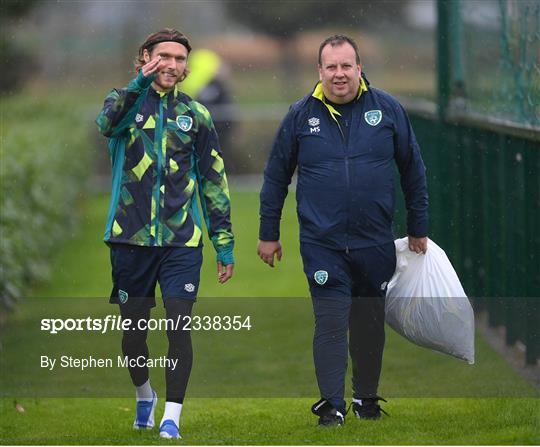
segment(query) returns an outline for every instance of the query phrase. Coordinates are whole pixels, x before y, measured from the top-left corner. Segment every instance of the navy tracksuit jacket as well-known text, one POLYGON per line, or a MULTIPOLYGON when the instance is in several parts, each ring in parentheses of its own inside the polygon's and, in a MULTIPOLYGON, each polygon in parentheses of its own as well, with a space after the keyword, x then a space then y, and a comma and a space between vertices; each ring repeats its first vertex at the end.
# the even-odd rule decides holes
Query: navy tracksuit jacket
POLYGON ((399 170, 408 213, 407 233, 416 237, 428 236, 428 200, 425 170, 418 145, 406 113, 398 101, 386 92, 367 86, 362 78, 361 91, 352 112, 350 134, 346 144, 331 105, 326 103, 320 82, 313 92, 291 106, 278 131, 264 174, 264 183, 260 197, 260 240, 270 241, 279 240, 279 224, 283 205, 293 173, 298 166, 297 203, 301 242, 317 244, 334 249, 343 250, 363 248, 384 244, 393 240, 392 225, 395 203, 394 178, 394 160, 399 170))

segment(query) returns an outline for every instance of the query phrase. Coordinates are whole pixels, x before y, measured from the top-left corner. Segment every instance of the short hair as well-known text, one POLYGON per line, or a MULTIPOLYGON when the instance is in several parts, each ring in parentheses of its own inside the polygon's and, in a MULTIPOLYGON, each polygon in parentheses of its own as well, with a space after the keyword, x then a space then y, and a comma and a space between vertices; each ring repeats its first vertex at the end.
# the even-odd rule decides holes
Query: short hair
MULTIPOLYGON (((139 72, 145 63, 143 55, 146 49, 150 54, 155 45, 164 42, 176 42, 182 44, 187 50, 189 55, 192 48, 186 35, 175 29, 169 28, 165 28, 154 33, 150 34, 139 48, 137 57, 135 58, 134 63, 136 72, 139 72)), ((187 68, 185 74, 187 76, 187 68)))
POLYGON ((333 47, 342 45, 346 43, 350 44, 354 48, 356 58, 356 62, 359 66, 361 63, 360 56, 358 47, 355 41, 350 37, 344 35, 336 34, 325 39, 321 44, 319 48, 318 57, 318 63, 320 66, 322 61, 321 59, 322 51, 327 45, 331 45, 333 47))

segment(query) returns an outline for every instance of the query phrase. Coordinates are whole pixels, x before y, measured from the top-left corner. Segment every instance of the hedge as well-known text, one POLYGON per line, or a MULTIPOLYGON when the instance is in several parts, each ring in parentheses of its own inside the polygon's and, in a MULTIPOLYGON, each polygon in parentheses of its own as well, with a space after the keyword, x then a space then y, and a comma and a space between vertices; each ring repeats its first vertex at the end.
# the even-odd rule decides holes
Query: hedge
POLYGON ((26 95, 1 98, 0 193, 0 307, 11 309, 21 297, 28 293, 29 287, 33 281, 47 279, 50 258, 64 240, 70 238, 77 219, 77 207, 90 172, 91 146, 89 139, 89 130, 92 122, 87 109, 75 95, 64 94, 60 96, 52 94, 37 98, 26 95))

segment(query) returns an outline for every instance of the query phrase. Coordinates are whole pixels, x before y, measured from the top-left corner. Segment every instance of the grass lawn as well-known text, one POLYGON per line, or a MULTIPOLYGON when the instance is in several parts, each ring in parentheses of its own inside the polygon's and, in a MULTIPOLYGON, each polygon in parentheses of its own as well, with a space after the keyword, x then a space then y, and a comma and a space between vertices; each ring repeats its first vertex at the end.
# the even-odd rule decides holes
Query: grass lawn
MULTIPOLYGON (((375 422, 348 419, 345 427, 329 430, 315 429, 316 418, 310 414, 309 407, 318 398, 311 357, 312 314, 300 260, 293 200, 289 199, 284 214, 282 238, 285 259, 274 269, 267 268, 256 256, 258 194, 233 189, 233 225, 237 237, 235 277, 224 286, 216 282, 215 257, 207 243, 197 312, 212 314, 252 314, 253 330, 239 334, 226 334, 222 332, 194 333, 195 362, 181 425, 184 444, 305 444, 318 445, 361 444, 539 444, 540 408, 537 391, 519 377, 482 339, 477 337, 477 363, 473 366, 412 345, 388 329, 380 393, 390 401, 383 407, 392 415, 375 422)), ((74 355, 105 355, 119 352, 119 333, 100 335, 81 331, 49 336, 39 332, 37 320, 46 316, 100 316, 117 311, 105 299, 111 288, 108 250, 101 240, 108 198, 100 196, 83 203, 80 232, 67 243, 53 262, 53 276, 49 283, 37 286, 15 314, 10 316, 0 335, 2 347, 0 362, 0 444, 169 444, 158 439, 156 431, 138 432, 131 430, 134 404, 126 370, 120 369, 75 371, 59 370, 49 374, 36 366, 40 354, 69 352, 74 355)), ((152 355, 164 353, 165 335, 153 332, 149 340, 152 355)), ((164 391, 162 371, 151 372, 153 385, 161 396, 164 391)), ((158 422, 163 410, 161 401, 156 416, 158 422)), ((159 301, 156 316, 162 311, 159 301)))
MULTIPOLYGON (((175 443, 215 445, 226 444, 273 445, 296 444, 320 445, 411 444, 538 444, 538 404, 532 399, 427 399, 393 399, 385 407, 392 415, 379 421, 360 421, 349 418, 343 428, 325 430, 314 427, 315 418, 307 412, 314 399, 214 399, 197 398, 188 400, 182 415, 181 428, 184 439, 175 443)), ((12 402, 2 402, 2 443, 11 444, 171 444, 171 441, 159 440, 156 430, 148 432, 138 432, 131 429, 133 399, 71 399, 32 399, 22 402, 27 412, 23 414, 15 413, 12 402)))

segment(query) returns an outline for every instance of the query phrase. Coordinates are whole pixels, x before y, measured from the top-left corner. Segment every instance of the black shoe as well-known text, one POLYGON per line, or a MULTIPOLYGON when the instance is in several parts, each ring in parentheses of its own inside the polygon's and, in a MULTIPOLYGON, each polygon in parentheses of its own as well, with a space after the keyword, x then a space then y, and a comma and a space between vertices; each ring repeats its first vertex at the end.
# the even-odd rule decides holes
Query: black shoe
POLYGON ((379 419, 381 416, 381 412, 388 416, 388 413, 382 409, 378 403, 380 401, 387 402, 386 400, 378 396, 371 398, 363 398, 361 404, 354 402, 352 404, 352 409, 355 416, 360 419, 379 419))
POLYGON ((321 399, 311 407, 311 412, 319 417, 318 425, 322 427, 326 427, 343 426, 345 422, 344 415, 335 408, 325 399, 321 399))

